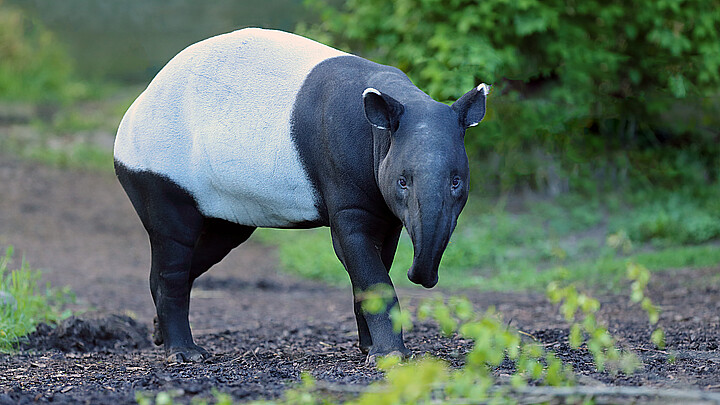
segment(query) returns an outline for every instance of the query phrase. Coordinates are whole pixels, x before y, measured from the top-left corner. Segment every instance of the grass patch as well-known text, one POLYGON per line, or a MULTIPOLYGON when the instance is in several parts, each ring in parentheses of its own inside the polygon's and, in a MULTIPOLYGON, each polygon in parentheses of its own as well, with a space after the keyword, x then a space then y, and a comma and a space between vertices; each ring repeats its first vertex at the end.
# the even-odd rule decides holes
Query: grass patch
POLYGON ((113 148, 114 136, 122 116, 142 89, 136 86, 121 87, 110 84, 98 88, 96 97, 64 104, 47 106, 43 108, 32 104, 12 103, 0 104, 0 116, 4 115, 19 121, 21 123, 0 128, 0 150, 6 154, 56 167, 82 169, 109 172, 113 172, 113 148))
MULTIPOLYGON (((680 191, 629 196, 609 195, 602 200, 572 196, 549 202, 534 202, 521 212, 510 212, 502 202, 490 207, 480 201, 465 210, 441 263, 439 286, 451 289, 469 287, 485 290, 509 291, 514 290, 542 290, 550 281, 561 280, 600 289, 616 289, 620 284, 629 261, 645 266, 652 271, 692 267, 708 267, 720 264, 720 250, 717 245, 720 227, 720 207, 716 207, 719 196, 714 193, 699 194, 688 191, 680 191), (661 233, 659 223, 669 229, 661 233)), ((329 229, 320 229, 296 231, 263 229, 256 233, 261 242, 277 246, 282 268, 289 273, 334 284, 348 285, 349 278, 333 252, 329 229)), ((409 237, 403 233, 391 272, 395 285, 412 286, 404 274, 412 263, 413 251, 409 237)))
POLYGON ((21 156, 49 165, 62 168, 76 168, 109 172, 114 170, 112 152, 106 149, 95 146, 82 143, 72 143, 64 147, 56 148, 35 147, 26 149, 22 152, 21 156))
POLYGON ((688 267, 700 268, 714 266, 720 264, 720 251, 715 243, 706 245, 671 247, 656 251, 650 251, 621 256, 609 256, 583 261, 574 261, 565 266, 558 266, 542 269, 530 266, 512 268, 492 274, 479 274, 471 269, 463 269, 449 277, 448 287, 472 287, 484 290, 509 291, 526 290, 539 290, 550 282, 560 280, 602 290, 615 290, 622 282, 627 264, 631 262, 642 265, 655 272, 688 267))
POLYGON ((74 298, 68 289, 53 289, 48 285, 43 289, 38 286, 41 278, 41 272, 30 268, 27 262, 23 260, 19 269, 11 270, 10 265, 14 251, 10 246, 6 251, 4 257, 0 257, 0 351, 7 352, 13 350, 19 339, 33 331, 36 325, 43 321, 54 321, 71 316, 69 311, 61 312, 61 306, 74 298))
POLYGON ((112 150, 72 137, 56 137, 50 138, 46 136, 34 135, 30 137, 17 138, 10 136, 0 140, 0 147, 3 153, 24 159, 55 167, 94 170, 108 172, 113 171, 113 157, 112 150))
POLYGON ((308 279, 322 281, 332 285, 349 285, 349 277, 340 262, 335 255, 332 246, 329 228, 321 228, 305 230, 293 230, 262 228, 253 233, 253 239, 265 244, 276 246, 279 250, 278 255, 281 268, 288 273, 308 279))
POLYGON ((702 243, 720 238, 720 201, 718 200, 717 185, 713 185, 707 190, 684 189, 674 193, 641 193, 635 199, 633 205, 642 208, 635 211, 633 216, 619 216, 612 225, 616 230, 625 226, 631 239, 650 243, 659 247, 702 243))

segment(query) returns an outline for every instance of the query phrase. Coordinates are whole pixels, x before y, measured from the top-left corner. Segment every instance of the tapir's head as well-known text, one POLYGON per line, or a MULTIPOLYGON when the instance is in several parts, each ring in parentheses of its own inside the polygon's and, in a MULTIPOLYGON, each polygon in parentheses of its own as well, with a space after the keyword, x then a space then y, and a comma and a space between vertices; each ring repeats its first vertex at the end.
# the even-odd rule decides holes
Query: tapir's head
POLYGON ((438 269, 441 258, 456 225, 457 219, 468 199, 468 180, 469 166, 464 144, 465 129, 478 124, 485 116, 485 101, 490 86, 482 84, 467 93, 451 106, 436 102, 427 97, 402 103, 391 96, 372 88, 367 88, 363 94, 364 110, 367 119, 373 127, 377 168, 377 181, 386 203, 407 229, 414 245, 414 261, 407 274, 410 280, 427 288, 433 287, 438 282, 438 269))

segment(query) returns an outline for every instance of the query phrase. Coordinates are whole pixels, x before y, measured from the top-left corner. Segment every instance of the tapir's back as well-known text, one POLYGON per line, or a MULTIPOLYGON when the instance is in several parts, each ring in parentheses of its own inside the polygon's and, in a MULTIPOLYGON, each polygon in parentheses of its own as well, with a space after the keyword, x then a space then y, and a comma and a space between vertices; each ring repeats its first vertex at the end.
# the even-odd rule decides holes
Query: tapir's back
POLYGON ((314 66, 326 59, 347 54, 307 39, 283 32, 257 29, 244 29, 208 39, 187 48, 170 61, 129 109, 121 123, 115 144, 115 160, 130 170, 155 173, 172 181, 192 194, 203 214, 253 226, 288 226, 317 219, 314 190, 303 169, 291 137, 290 122, 295 100, 305 78, 314 66))

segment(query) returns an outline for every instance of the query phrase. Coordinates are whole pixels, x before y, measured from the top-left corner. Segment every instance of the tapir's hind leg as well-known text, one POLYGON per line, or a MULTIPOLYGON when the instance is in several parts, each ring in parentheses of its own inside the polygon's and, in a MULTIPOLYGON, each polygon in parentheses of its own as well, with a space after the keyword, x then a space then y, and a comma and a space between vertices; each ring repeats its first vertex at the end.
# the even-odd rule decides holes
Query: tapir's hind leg
MULTIPOLYGON (((189 278, 190 288, 197 277, 198 277, 220 261, 233 249, 248 239, 256 228, 252 227, 235 224, 221 219, 209 218, 204 218, 202 229, 200 236, 195 245, 191 262, 189 278)), ((156 345, 160 345, 164 343, 164 337, 157 315, 154 320, 154 329, 153 340, 156 345)))
POLYGON ((150 287, 156 308, 158 321, 157 325, 156 342, 163 342, 167 358, 170 362, 199 361, 208 356, 208 352, 196 345, 193 340, 189 324, 189 302, 191 285, 190 280, 190 269, 194 246, 201 229, 193 223, 194 235, 189 232, 181 237, 168 235, 163 232, 152 232, 150 238, 151 242, 152 258, 150 277, 150 287))
POLYGON ((221 219, 207 218, 204 222, 200 238, 197 242, 192 260, 190 278, 191 283, 199 276, 205 272, 211 267, 219 262, 233 249, 248 239, 256 228, 237 224, 221 219))
MULTIPOLYGON (((190 288, 196 279, 214 265, 221 261, 230 251, 248 239, 249 237, 256 228, 235 224, 221 219, 207 218, 204 221, 201 234, 195 246, 192 258, 189 278, 190 288)), ((154 320, 154 329, 153 340, 156 345, 160 345, 164 343, 164 339, 157 315, 154 320)))
POLYGON ((148 233, 151 246, 151 256, 150 287, 158 316, 157 328, 160 332, 156 340, 164 343, 165 351, 169 361, 199 361, 208 355, 207 351, 196 345, 193 341, 188 319, 190 290, 191 286, 190 278, 193 253, 202 233, 204 219, 191 195, 164 177, 148 172, 135 172, 116 162, 116 173, 148 233))

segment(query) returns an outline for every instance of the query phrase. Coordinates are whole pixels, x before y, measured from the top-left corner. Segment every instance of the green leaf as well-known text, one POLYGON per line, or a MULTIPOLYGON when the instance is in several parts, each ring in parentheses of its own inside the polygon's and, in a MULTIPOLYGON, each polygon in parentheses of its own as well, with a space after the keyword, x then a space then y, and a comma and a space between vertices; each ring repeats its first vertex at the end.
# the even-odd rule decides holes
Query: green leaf
POLYGON ((412 318, 410 312, 402 311, 399 306, 395 305, 390 311, 390 316, 393 326, 393 328, 396 333, 400 333, 402 331, 408 331, 412 330, 413 326, 412 318))
POLYGON ((680 74, 676 74, 669 77, 668 82, 668 86, 672 94, 677 98, 686 98, 687 92, 684 76, 680 74))
POLYGON ((571 327, 569 337, 569 343, 571 348, 575 349, 579 348, 583 341, 582 332, 581 328, 579 324, 573 324, 571 327))
POLYGON ((651 340, 659 349, 663 349, 665 346, 665 335, 663 330, 658 328, 652 332, 651 336, 651 340))

